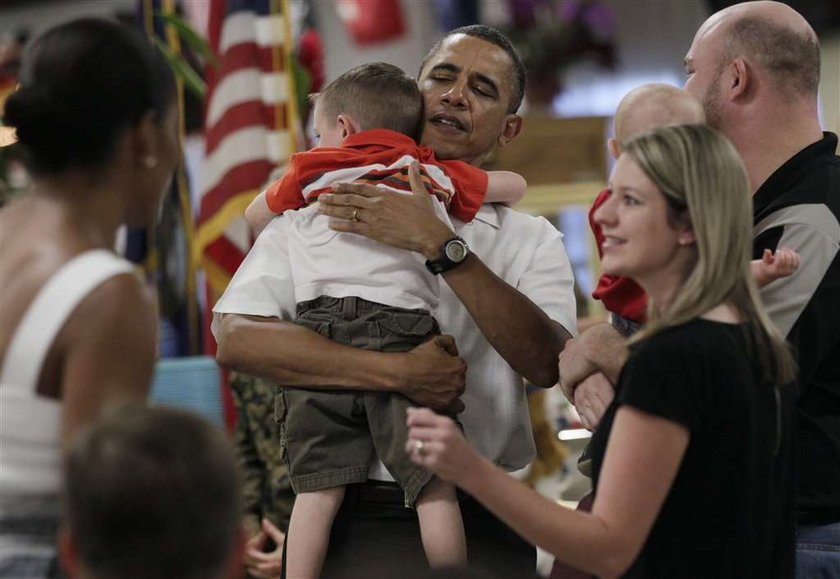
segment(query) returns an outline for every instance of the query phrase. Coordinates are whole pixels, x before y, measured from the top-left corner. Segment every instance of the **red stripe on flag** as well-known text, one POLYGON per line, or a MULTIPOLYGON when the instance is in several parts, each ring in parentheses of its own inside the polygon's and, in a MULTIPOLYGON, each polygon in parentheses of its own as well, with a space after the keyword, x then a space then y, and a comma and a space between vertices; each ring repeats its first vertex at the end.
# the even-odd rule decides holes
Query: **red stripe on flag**
POLYGON ((280 58, 276 64, 272 55, 276 47, 261 47, 252 42, 245 42, 230 47, 222 56, 220 65, 216 70, 220 79, 243 68, 258 66, 262 72, 281 72, 285 70, 285 62, 280 58))
POLYGON ((263 187, 274 165, 266 159, 260 159, 235 166, 229 170, 215 187, 203 195, 199 214, 197 220, 199 226, 211 218, 230 199, 238 194, 263 187))
POLYGON ((281 107, 281 125, 277 124, 276 114, 278 107, 274 105, 266 105, 259 101, 254 100, 237 104, 227 109, 219 120, 205 130, 205 146, 207 155, 212 154, 222 141, 233 132, 251 126, 285 128, 285 107, 281 107))
POLYGON ((244 255, 239 247, 223 236, 217 239, 206 247, 205 254, 219 265, 221 268, 232 276, 235 272, 244 257, 244 255))

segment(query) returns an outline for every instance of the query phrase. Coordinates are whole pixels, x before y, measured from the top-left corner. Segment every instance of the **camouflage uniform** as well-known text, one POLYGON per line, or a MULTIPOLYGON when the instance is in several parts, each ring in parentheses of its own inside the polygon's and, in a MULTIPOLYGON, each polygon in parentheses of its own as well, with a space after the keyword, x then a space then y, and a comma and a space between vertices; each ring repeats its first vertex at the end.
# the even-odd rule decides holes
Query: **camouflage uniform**
POLYGON ((261 518, 266 517, 283 532, 287 531, 294 498, 288 476, 287 464, 283 459, 277 424, 274 419, 274 407, 275 385, 268 381, 241 374, 231 374, 231 388, 237 411, 237 423, 235 433, 236 448, 244 481, 244 522, 250 536, 259 532, 261 518))

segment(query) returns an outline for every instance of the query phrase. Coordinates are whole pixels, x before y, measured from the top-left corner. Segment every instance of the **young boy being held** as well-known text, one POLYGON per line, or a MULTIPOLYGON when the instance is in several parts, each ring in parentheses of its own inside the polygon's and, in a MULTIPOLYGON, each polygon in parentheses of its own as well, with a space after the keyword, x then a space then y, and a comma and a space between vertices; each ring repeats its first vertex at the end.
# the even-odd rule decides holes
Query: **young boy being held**
MULTIPOLYGON (((317 198, 336 183, 351 181, 376 184, 403 195, 412 192, 408 169, 419 162, 419 173, 439 217, 451 225, 447 212, 464 222, 471 221, 484 201, 515 202, 524 195, 525 181, 520 175, 504 172, 487 173, 462 161, 438 161, 430 148, 418 146, 414 140, 422 126, 423 99, 415 81, 395 66, 377 63, 357 67, 338 78, 315 97, 314 119, 320 147, 292 156, 284 176, 255 199, 245 214, 252 226, 259 230, 278 213, 288 220, 288 247, 297 305, 296 322, 344 344, 378 351, 407 351, 440 331, 430 312, 437 307, 439 281, 435 274, 459 265, 469 252, 460 237, 449 241, 447 254, 425 263, 417 255, 358 236, 329 229, 329 218, 318 213, 317 198)), ((401 394, 362 391, 349 393, 318 389, 282 388, 279 403, 291 483, 297 495, 288 531, 286 568, 288 577, 318 577, 325 558, 331 526, 348 484, 365 482, 374 459, 378 457, 405 492, 405 506, 416 505, 424 551, 432 567, 466 564, 466 544, 455 490, 412 462, 404 450, 406 439, 405 414, 411 403, 401 394)))
POLYGON ((484 171, 458 160, 438 160, 431 149, 417 145, 422 127, 422 97, 417 89, 417 103, 408 82, 417 83, 397 67, 386 63, 370 63, 352 69, 327 86, 323 92, 312 95, 314 126, 317 142, 316 148, 293 156, 282 178, 257 195, 245 211, 246 220, 257 235, 275 217, 290 209, 299 209, 317 200, 318 195, 329 192, 331 185, 340 182, 363 182, 386 186, 397 190, 408 191, 407 168, 411 159, 422 163, 421 171, 435 167, 449 177, 456 190, 433 189, 430 184, 440 187, 446 182, 435 183, 436 170, 423 175, 428 191, 439 198, 452 215, 466 222, 471 221, 481 202, 513 205, 524 197, 527 184, 521 175, 507 171, 484 171), (374 168, 371 174, 366 153, 372 148, 377 161, 393 160, 386 168, 374 168), (316 181, 319 170, 348 170, 316 181), (383 177, 401 175, 404 182, 396 185, 383 177), (365 132, 346 143, 346 138, 365 132), (316 182, 318 189, 307 188, 316 182))

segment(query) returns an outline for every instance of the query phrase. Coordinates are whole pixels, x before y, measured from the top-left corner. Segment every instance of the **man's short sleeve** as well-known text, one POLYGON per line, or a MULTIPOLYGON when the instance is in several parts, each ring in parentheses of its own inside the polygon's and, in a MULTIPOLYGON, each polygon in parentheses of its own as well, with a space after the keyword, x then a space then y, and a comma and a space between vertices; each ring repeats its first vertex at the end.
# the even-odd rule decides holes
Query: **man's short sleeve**
POLYGON ((760 290, 760 295, 768 315, 793 347, 797 355, 800 385, 807 390, 820 366, 829 359, 836 342, 836 328, 839 319, 833 297, 831 269, 840 257, 840 223, 828 208, 819 204, 804 204, 775 212, 756 225, 753 256, 757 259, 765 248, 775 250, 780 247, 788 247, 799 253, 802 262, 794 275, 775 280, 760 290))
POLYGON ((546 221, 540 217, 540 228, 539 241, 528 265, 516 285, 516 289, 526 296, 553 320, 559 323, 573 336, 577 335, 577 320, 573 270, 562 240, 564 236, 546 221))
POLYGON ((822 282, 838 253, 837 244, 837 222, 829 212, 822 207, 806 207, 811 213, 814 221, 823 221, 827 223, 810 223, 803 220, 799 222, 782 224, 765 229, 754 241, 754 258, 759 260, 761 251, 768 248, 774 251, 780 247, 788 247, 798 252, 801 257, 801 265, 794 275, 776 280, 760 290, 763 302, 771 318, 784 335, 788 335, 822 282), (834 225, 833 231, 827 231, 834 225))
POLYGON ((281 216, 272 220, 259 236, 233 277, 226 290, 213 309, 214 314, 212 328, 214 335, 221 314, 230 313, 278 318, 288 320, 294 318, 295 308, 294 287, 289 260, 286 219, 281 216))

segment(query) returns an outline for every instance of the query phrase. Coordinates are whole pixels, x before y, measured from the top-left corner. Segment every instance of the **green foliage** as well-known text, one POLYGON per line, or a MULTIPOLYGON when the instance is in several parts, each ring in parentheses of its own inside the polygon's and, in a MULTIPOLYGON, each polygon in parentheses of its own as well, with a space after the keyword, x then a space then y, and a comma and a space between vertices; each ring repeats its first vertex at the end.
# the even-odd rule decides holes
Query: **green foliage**
MULTIPOLYGON (((176 76, 182 80, 186 89, 202 100, 206 96, 207 86, 201 75, 188 61, 183 54, 176 54, 163 39, 153 36, 152 41, 167 61, 176 76)), ((173 26, 178 34, 182 43, 199 55, 207 62, 213 66, 218 66, 218 58, 209 45, 183 18, 175 14, 164 14, 156 11, 155 18, 162 20, 165 24, 173 26)))
POLYGON ((303 114, 307 107, 309 95, 309 88, 311 85, 311 75, 303 65, 301 65, 297 58, 292 55, 291 64, 292 71, 294 78, 298 109, 299 114, 303 114))
POLYGON ((218 57, 207 42, 180 16, 173 14, 156 14, 156 17, 173 26, 179 34, 181 39, 184 44, 197 53, 207 62, 216 68, 219 64, 218 57))
POLYGON ((206 95, 207 87, 205 82, 200 75, 186 60, 182 55, 177 54, 169 48, 167 44, 158 37, 153 37, 152 41, 162 54, 167 61, 176 76, 183 80, 185 88, 201 99, 206 95))

